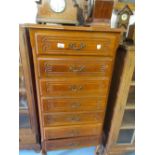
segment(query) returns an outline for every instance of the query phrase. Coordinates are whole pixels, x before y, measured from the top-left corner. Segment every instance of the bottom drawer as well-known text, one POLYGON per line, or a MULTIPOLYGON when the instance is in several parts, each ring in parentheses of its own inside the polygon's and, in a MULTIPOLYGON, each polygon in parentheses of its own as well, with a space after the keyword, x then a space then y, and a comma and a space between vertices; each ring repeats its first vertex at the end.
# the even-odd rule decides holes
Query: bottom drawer
POLYGON ((72 138, 67 139, 53 140, 46 141, 44 142, 45 150, 52 150, 67 149, 77 148, 82 147, 93 146, 97 146, 100 142, 99 136, 92 136, 88 137, 84 137, 72 138))

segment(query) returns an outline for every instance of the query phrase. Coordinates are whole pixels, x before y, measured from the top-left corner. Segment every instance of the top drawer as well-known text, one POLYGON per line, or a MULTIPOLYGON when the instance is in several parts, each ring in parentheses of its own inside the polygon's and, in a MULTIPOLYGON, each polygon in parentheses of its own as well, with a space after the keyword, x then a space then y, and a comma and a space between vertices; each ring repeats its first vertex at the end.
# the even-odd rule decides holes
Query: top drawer
POLYGON ((47 55, 54 54, 73 55, 98 55, 113 56, 115 52, 117 36, 112 33, 91 32, 87 32, 67 31, 63 31, 49 30, 43 31, 45 30, 34 31, 34 35, 35 49, 37 54, 49 54, 47 55))

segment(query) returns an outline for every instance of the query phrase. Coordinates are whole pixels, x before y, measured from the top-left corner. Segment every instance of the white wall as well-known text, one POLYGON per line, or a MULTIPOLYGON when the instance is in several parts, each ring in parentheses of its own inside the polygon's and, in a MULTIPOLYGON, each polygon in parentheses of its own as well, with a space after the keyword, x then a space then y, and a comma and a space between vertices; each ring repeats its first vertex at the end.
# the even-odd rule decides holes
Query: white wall
POLYGON ((37 4, 34 2, 37 0, 20 0, 18 4, 16 5, 18 5, 19 15, 19 21, 20 25, 22 23, 35 23, 36 19, 37 9, 37 4))

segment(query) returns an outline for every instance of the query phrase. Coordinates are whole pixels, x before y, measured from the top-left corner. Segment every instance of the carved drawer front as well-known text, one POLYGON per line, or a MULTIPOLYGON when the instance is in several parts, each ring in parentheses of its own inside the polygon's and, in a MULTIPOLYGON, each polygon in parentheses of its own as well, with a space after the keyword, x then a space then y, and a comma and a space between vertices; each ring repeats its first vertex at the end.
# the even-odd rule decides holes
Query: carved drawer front
POLYGON ((44 114, 43 117, 44 126, 46 127, 51 126, 68 125, 77 124, 84 124, 88 123, 86 124, 93 123, 101 123, 103 122, 103 118, 104 112, 89 112, 85 113, 79 112, 75 112, 77 113, 60 113, 48 114, 44 114))
POLYGON ((62 97, 63 96, 92 96, 96 95, 101 96, 106 95, 107 92, 108 80, 96 79, 98 78, 90 79, 90 78, 86 80, 87 79, 71 79, 67 78, 65 79, 58 79, 46 80, 42 80, 40 81, 41 93, 42 96, 52 96, 50 97, 58 96, 62 97))
POLYGON ((47 32, 47 33, 43 31, 39 30, 41 31, 35 33, 35 38, 34 36, 36 46, 36 50, 37 54, 51 54, 78 55, 98 55, 113 56, 115 52, 116 35, 110 33, 106 33, 100 32, 102 33, 96 32, 70 32, 58 31, 60 32, 52 31, 52 30, 47 32))
POLYGON ((102 110, 100 109, 104 110, 106 105, 105 106, 106 101, 106 97, 84 97, 82 98, 53 98, 51 99, 47 98, 43 98, 41 104, 42 104, 42 108, 43 112, 61 112, 78 111, 85 111, 102 110))
POLYGON ((65 138, 75 137, 86 136, 100 135, 102 131, 101 132, 102 128, 102 124, 92 124, 94 125, 88 124, 90 125, 81 125, 83 126, 79 125, 69 126, 53 127, 44 128, 44 132, 46 140, 50 139, 65 138))
POLYGON ((49 150, 62 149, 66 149, 77 148, 82 147, 93 146, 97 146, 99 144, 100 140, 99 136, 90 136, 88 137, 83 137, 71 138, 67 139, 53 140, 46 141, 44 142, 45 144, 45 149, 49 150))
POLYGON ((102 58, 96 57, 76 57, 78 56, 73 57, 67 56, 69 57, 62 57, 40 58, 38 59, 39 69, 39 76, 45 78, 49 77, 62 76, 75 76, 79 75, 98 76, 109 76, 111 72, 112 59, 110 58, 100 57, 102 58))

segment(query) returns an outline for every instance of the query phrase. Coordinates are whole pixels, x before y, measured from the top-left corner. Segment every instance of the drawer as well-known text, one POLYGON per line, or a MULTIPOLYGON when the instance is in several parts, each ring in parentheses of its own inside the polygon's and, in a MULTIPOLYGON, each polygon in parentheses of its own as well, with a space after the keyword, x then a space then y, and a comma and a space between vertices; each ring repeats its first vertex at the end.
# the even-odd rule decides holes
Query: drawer
POLYGON ((42 108, 43 112, 61 112, 78 111, 85 111, 102 110, 100 109, 104 110, 106 105, 106 97, 82 97, 80 98, 42 98, 41 100, 42 108))
POLYGON ((83 137, 71 138, 67 139, 53 140, 45 141, 44 144, 46 150, 50 150, 63 149, 69 149, 83 147, 93 146, 97 146, 100 142, 100 140, 99 136, 90 136, 88 137, 83 137))
POLYGON ((90 124, 86 125, 78 125, 66 126, 56 127, 52 127, 44 128, 44 132, 45 138, 46 140, 50 139, 65 138, 77 137, 86 136, 100 135, 102 131, 102 124, 95 124, 91 125, 90 124))
POLYGON ((106 33, 100 32, 102 33, 96 32, 76 32, 78 31, 73 32, 56 31, 45 31, 41 30, 37 32, 36 31, 33 37, 34 37, 36 49, 37 54, 43 55, 44 54, 51 55, 49 54, 75 55, 98 55, 113 56, 115 52, 116 45, 117 39, 117 35, 110 33, 106 33))
POLYGON ((102 57, 101 58, 97 57, 80 57, 76 56, 72 57, 70 56, 66 56, 68 57, 52 57, 40 58, 38 59, 39 75, 40 77, 45 78, 58 76, 62 76, 62 75, 66 77, 71 76, 80 76, 84 75, 91 76, 109 76, 111 72, 112 62, 113 59, 112 58, 108 58, 102 57))
POLYGON ((99 112, 80 112, 72 113, 74 112, 68 113, 57 113, 47 114, 43 114, 43 122, 45 127, 52 126, 66 125, 81 124, 99 123, 101 123, 103 122, 103 116, 105 111, 105 109, 103 113, 103 111, 99 112))
POLYGON ((101 96, 106 95, 107 91, 108 85, 109 80, 101 78, 95 78, 91 79, 91 78, 86 79, 74 78, 64 78, 62 79, 58 78, 60 79, 56 78, 58 79, 46 80, 40 80, 41 94, 43 96, 58 97, 69 96, 101 96))

